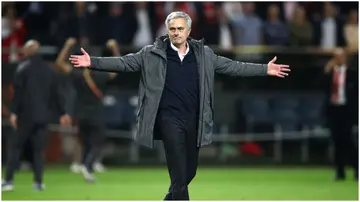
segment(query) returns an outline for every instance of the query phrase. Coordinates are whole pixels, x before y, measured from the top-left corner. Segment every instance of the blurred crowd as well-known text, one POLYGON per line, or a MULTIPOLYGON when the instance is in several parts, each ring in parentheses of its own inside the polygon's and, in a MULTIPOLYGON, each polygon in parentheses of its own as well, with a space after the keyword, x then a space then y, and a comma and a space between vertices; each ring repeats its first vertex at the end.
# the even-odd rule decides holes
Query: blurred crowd
POLYGON ((166 33, 164 22, 166 17, 171 11, 178 10, 187 12, 192 18, 193 22, 191 36, 198 39, 205 38, 206 43, 226 50, 241 45, 249 45, 253 46, 262 45, 275 46, 316 47, 331 49, 337 46, 345 46, 356 51, 358 47, 358 2, 263 2, 256 3, 248 2, 100 2, 88 2, 30 2, 2 3, 2 50, 10 50, 2 54, 3 61, 17 61, 21 56, 11 51, 22 46, 27 39, 37 39, 43 45, 54 45, 60 47, 68 37, 75 37, 84 46, 102 45, 110 38, 114 39, 122 46, 134 46, 139 48, 145 45, 152 44, 155 38, 166 33))

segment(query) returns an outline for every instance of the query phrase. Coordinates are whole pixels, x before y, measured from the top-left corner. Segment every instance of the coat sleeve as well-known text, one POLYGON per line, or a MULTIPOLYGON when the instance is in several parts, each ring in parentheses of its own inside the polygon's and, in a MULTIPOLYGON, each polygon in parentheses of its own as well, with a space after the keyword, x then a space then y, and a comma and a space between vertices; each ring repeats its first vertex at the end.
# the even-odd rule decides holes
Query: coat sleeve
POLYGON ((95 70, 101 71, 116 72, 135 72, 140 71, 143 65, 143 58, 145 57, 146 51, 146 46, 136 53, 126 54, 128 55, 117 57, 91 57, 91 65, 90 69, 95 70))
POLYGON ((262 64, 248 63, 232 60, 228 58, 221 56, 216 55, 210 48, 206 46, 205 49, 207 53, 212 59, 214 66, 215 72, 218 73, 225 74, 233 76, 266 76, 267 74, 267 64, 262 64))
POLYGON ((19 114, 21 109, 22 94, 23 95, 24 94, 26 82, 26 75, 28 71, 27 70, 31 64, 28 62, 24 62, 20 64, 19 65, 14 76, 14 94, 12 102, 10 108, 11 112, 15 114, 19 114))

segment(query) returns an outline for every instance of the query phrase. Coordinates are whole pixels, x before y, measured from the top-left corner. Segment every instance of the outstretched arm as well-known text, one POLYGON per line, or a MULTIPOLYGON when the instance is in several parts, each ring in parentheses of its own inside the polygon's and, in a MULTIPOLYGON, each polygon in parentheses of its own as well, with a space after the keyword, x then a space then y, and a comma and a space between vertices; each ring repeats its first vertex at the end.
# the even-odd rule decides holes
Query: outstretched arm
POLYGON ((206 47, 206 52, 211 56, 214 66, 215 71, 218 73, 226 74, 234 76, 267 76, 265 75, 275 76, 283 78, 288 75, 286 72, 290 71, 289 66, 287 65, 280 65, 273 63, 276 61, 276 57, 271 61, 267 64, 248 63, 232 60, 228 58, 216 55, 210 48, 206 47))
POLYGON ((100 70, 114 72, 136 72, 140 70, 143 64, 143 50, 141 50, 141 51, 123 56, 113 57, 91 57, 90 60, 90 64, 89 68, 93 70, 100 70))
POLYGON ((68 38, 59 54, 58 55, 56 59, 56 64, 60 69, 63 72, 68 74, 71 73, 72 69, 66 62, 66 58, 68 57, 70 50, 76 43, 76 39, 72 38, 68 38))
POLYGON ((145 56, 147 47, 145 47, 137 53, 128 54, 124 56, 118 57, 90 57, 88 53, 82 48, 81 49, 83 55, 72 55, 69 59, 74 66, 76 67, 89 68, 93 70, 105 71, 112 72, 122 72, 120 71, 129 72, 135 72, 140 70, 143 65, 143 58, 147 56, 145 56))

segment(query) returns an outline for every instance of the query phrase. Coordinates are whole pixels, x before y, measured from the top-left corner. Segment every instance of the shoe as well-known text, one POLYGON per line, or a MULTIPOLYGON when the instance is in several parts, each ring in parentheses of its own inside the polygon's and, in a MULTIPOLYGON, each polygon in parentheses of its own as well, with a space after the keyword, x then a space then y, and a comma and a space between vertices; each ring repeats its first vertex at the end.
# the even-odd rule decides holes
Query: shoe
POLYGON ((4 181, 2 183, 2 191, 4 192, 9 191, 13 191, 14 190, 14 186, 13 183, 4 181))
POLYGON ((105 172, 105 168, 103 164, 99 162, 95 162, 93 168, 95 172, 99 172, 100 173, 105 172))
POLYGON ((94 177, 91 173, 85 166, 81 166, 80 172, 81 172, 85 180, 90 183, 94 183, 95 182, 95 178, 94 177))
POLYGON ((43 191, 45 189, 45 185, 40 183, 34 183, 33 188, 35 191, 43 191))
POLYGON ((163 200, 165 201, 169 200, 173 200, 172 197, 172 193, 168 192, 163 200))
POLYGON ((72 163, 70 167, 71 172, 76 173, 80 173, 81 171, 81 165, 77 163, 72 163))

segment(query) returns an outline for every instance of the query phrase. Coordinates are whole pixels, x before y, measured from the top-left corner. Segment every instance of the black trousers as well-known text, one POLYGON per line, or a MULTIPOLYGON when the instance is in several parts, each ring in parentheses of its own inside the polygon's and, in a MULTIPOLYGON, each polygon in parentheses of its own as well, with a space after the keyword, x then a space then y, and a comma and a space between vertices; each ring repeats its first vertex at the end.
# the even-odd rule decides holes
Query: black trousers
POLYGON ((157 131, 160 133, 164 146, 166 157, 168 170, 171 182, 168 192, 164 199, 165 200, 189 200, 188 186, 194 177, 195 177, 198 165, 199 148, 197 146, 197 126, 198 118, 191 118, 187 120, 183 120, 158 114, 156 122, 157 131))
POLYGON ((358 177, 358 149, 352 136, 352 125, 349 119, 346 106, 332 106, 329 110, 329 127, 331 132, 331 136, 334 146, 334 160, 336 175, 336 177, 341 178, 345 178, 345 166, 349 163, 353 168, 355 172, 355 177, 358 177))
POLYGON ((91 120, 79 120, 79 135, 81 142, 83 146, 82 159, 82 164, 87 168, 89 172, 93 172, 93 165, 98 156, 99 156, 104 139, 104 126, 101 121, 91 120))
POLYGON ((18 128, 13 136, 9 138, 9 153, 7 162, 6 175, 5 180, 12 183, 16 169, 19 162, 21 153, 27 140, 31 141, 33 153, 33 164, 32 166, 34 174, 34 182, 38 183, 42 183, 43 179, 44 161, 44 152, 46 147, 47 137, 47 123, 35 123, 28 121, 18 121, 18 128))
POLYGON ((31 141, 31 139, 27 139, 29 140, 26 140, 24 145, 22 153, 20 159, 28 162, 29 163, 33 163, 33 154, 32 156, 33 150, 33 145, 31 141))

